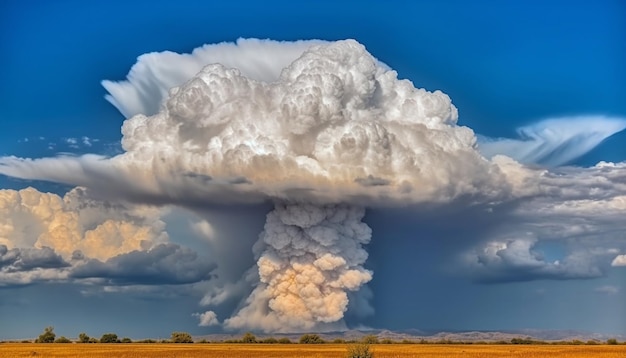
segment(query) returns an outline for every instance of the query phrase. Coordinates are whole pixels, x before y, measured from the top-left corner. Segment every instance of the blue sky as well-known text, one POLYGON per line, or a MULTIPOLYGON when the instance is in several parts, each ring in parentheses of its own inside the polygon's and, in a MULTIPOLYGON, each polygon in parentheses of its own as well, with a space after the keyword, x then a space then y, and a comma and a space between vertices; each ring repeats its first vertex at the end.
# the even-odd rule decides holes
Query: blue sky
MULTIPOLYGON (((446 92, 459 111, 459 123, 488 138, 517 138, 517 128, 560 117, 603 116, 622 121, 626 116, 626 6, 621 1, 502 1, 399 1, 395 2, 357 1, 331 2, 234 1, 224 2, 182 1, 86 2, 85 1, 5 1, 0 4, 0 135, 0 157, 51 158, 63 153, 81 154, 92 153, 110 157, 121 153, 120 138, 124 116, 105 99, 101 80, 123 81, 140 54, 164 51, 188 53, 201 45, 255 38, 283 41, 356 39, 367 51, 419 88, 446 92)), ((538 274, 532 269, 516 266, 503 269, 494 276, 463 276, 463 267, 455 259, 481 245, 492 232, 540 230, 541 223, 526 223, 528 216, 504 204, 495 209, 501 217, 482 219, 456 202, 430 220, 422 207, 391 210, 370 209, 364 219, 373 230, 366 267, 375 273, 369 285, 374 313, 363 317, 349 310, 345 316, 349 327, 365 326, 394 329, 576 329, 626 335, 625 314, 626 291, 624 267, 602 267, 597 275, 538 274)), ((200 334, 221 330, 220 326, 198 327, 194 313, 206 310, 197 304, 210 288, 211 280, 194 285, 148 284, 140 279, 140 285, 37 281, 24 285, 0 286, 0 322, 21 318, 19 328, 0 328, 0 338, 33 337, 47 325, 54 325, 60 334, 75 336, 82 330, 94 335, 110 330, 134 338, 164 336, 177 329, 200 334), (53 313, 39 308, 46 297, 53 297, 60 307, 53 313), (113 314, 90 311, 95 306, 113 314), (162 328, 163 317, 173 324, 162 328), (85 323, 83 314, 94 318, 85 323)), ((242 265, 252 261, 251 247, 262 227, 267 206, 225 208, 216 204, 199 210, 181 205, 163 218, 171 241, 210 261, 219 247, 194 238, 189 223, 205 219, 222 234, 246 238, 224 249, 223 254, 235 255, 242 265), (241 220, 251 223, 249 228, 236 228, 241 220)), ((610 249, 613 256, 626 253, 623 224, 609 223, 613 235, 590 246, 584 238, 562 239, 537 231, 539 246, 533 246, 547 261, 562 260, 567 253, 610 249)), ((616 163, 626 161, 625 131, 614 134, 583 155, 561 164, 571 164, 584 169, 602 160, 616 163)), ((50 183, 49 176, 30 176, 29 180, 0 176, 0 188, 20 190, 29 186, 62 195, 74 186, 70 182, 50 183)), ((241 295, 214 309, 221 321, 233 313, 245 297, 241 295)), ((553 149, 567 151, 581 143, 577 136, 565 147, 553 149)), ((595 130, 590 120, 580 132, 595 130)), ((551 169, 576 175, 577 169, 551 169)), ((599 225, 603 221, 594 216, 589 222, 599 225)))

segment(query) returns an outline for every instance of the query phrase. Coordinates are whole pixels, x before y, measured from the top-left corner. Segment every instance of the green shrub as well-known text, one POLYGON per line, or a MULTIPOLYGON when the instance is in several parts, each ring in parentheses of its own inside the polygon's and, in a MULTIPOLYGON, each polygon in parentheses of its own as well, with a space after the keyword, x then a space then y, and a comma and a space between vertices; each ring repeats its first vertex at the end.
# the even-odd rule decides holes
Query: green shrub
POLYGON ((89 343, 90 339, 90 338, 85 332, 79 334, 79 342, 82 343, 89 343))
POLYGON ((103 334, 100 340, 100 343, 119 343, 117 335, 113 333, 106 333, 104 334, 103 334))
POLYGON ((318 344, 325 343, 325 342, 319 335, 315 334, 305 334, 300 337, 299 343, 304 344, 318 344))
POLYGON ((193 341, 192 337, 189 333, 185 332, 172 332, 171 335, 171 341, 174 343, 193 343, 193 341))
POLYGON ((62 336, 58 338, 53 342, 56 343, 71 343, 71 341, 67 338, 63 336, 62 336))
POLYGON ((55 340, 56 335, 54 332, 54 328, 51 326, 45 328, 43 333, 37 338, 36 343, 53 343, 55 340))
POLYGON ((346 358, 373 358, 374 355, 370 348, 369 344, 365 343, 357 343, 355 344, 350 344, 347 348, 346 358))
POLYGON ((257 340, 254 334, 253 334, 249 332, 245 333, 241 340, 242 343, 256 343, 257 341, 257 340))

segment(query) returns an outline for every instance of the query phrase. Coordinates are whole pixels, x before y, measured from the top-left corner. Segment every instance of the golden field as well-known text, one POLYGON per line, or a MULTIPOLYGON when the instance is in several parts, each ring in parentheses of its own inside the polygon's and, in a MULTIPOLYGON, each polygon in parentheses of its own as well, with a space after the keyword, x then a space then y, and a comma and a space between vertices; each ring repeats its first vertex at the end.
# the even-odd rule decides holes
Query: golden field
MULTIPOLYGON (((225 344, 219 343, 203 344, 48 344, 4 343, 0 345, 0 358, 27 357, 88 357, 99 358, 110 357, 131 358, 148 357, 179 358, 213 357, 236 358, 287 357, 302 358, 306 357, 325 358, 346 358, 347 344, 321 344, 317 345, 297 344, 225 344)), ((579 345, 444 345, 395 344, 379 344, 370 346, 376 358, 427 357, 478 357, 482 358, 495 357, 561 357, 565 358, 584 357, 626 357, 626 346, 596 345, 591 346, 579 345)))

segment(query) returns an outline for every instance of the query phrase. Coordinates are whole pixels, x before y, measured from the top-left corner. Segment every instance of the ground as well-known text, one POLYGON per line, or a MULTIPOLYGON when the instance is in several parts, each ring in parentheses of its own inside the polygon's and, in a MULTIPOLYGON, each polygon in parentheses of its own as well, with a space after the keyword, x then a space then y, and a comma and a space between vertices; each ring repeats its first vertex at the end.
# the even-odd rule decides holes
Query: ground
MULTIPOLYGON (((347 349, 347 344, 224 344, 220 343, 202 344, 39 344, 2 343, 0 347, 0 358, 35 357, 82 357, 99 358, 110 357, 127 358, 156 357, 169 358, 173 357, 182 358, 209 357, 232 358, 240 357, 253 358, 276 358, 281 357, 310 358, 345 358, 347 349)), ((429 357, 443 358, 448 357, 478 357, 482 358, 499 357, 522 357, 529 358, 550 357, 554 358, 594 357, 605 357, 610 358, 626 357, 626 345, 598 345, 592 346, 580 345, 462 345, 379 344, 371 346, 376 358, 429 357)))

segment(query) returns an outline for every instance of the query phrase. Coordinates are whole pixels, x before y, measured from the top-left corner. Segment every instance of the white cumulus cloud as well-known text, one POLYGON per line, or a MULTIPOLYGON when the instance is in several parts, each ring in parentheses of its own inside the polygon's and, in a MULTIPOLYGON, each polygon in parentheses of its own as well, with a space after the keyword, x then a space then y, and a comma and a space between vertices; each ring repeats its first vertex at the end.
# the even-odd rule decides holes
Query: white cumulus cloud
POLYGON ((109 93, 106 97, 125 117, 129 118, 137 114, 153 115, 158 112, 162 103, 168 96, 168 92, 171 88, 182 85, 194 76, 208 64, 218 63, 228 68, 236 68, 245 76, 258 81, 272 82, 278 79, 280 72, 297 58, 312 45, 324 43, 324 41, 316 40, 289 42, 253 39, 238 39, 236 43, 208 44, 197 48, 190 54, 180 54, 169 51, 148 53, 140 56, 135 64, 127 75, 127 80, 118 82, 106 80, 101 83, 109 93))
POLYGON ((207 311, 203 313, 195 313, 192 315, 199 318, 199 322, 198 326, 204 327, 209 326, 219 325, 220 323, 218 319, 216 314, 212 311, 207 311))
POLYGON ((55 194, 40 192, 32 188, 20 190, 0 190, 0 244, 12 248, 51 248, 65 258, 69 258, 78 250, 88 257, 105 260, 116 255, 136 250, 147 249, 158 243, 167 241, 168 237, 164 230, 164 224, 160 219, 160 209, 126 204, 117 204, 92 199, 84 188, 75 188, 62 197, 55 194))
POLYGON ((48 179, 76 185, 106 181, 106 188, 117 187, 119 193, 135 192, 135 196, 166 201, 193 200, 200 196, 207 200, 282 198, 327 202, 397 202, 448 201, 462 195, 491 196, 505 195, 508 188, 497 166, 483 158, 476 149, 476 138, 470 128, 456 125, 457 111, 448 96, 439 91, 431 92, 415 88, 408 80, 398 80, 395 72, 383 66, 356 41, 342 41, 324 45, 313 46, 282 70, 277 81, 267 83, 245 76, 241 71, 216 64, 207 66, 184 85, 172 89, 160 112, 152 116, 138 115, 126 120, 122 128, 124 153, 108 160, 92 156, 31 160, 8 157, 0 158, 0 173, 18 177, 48 179))

